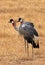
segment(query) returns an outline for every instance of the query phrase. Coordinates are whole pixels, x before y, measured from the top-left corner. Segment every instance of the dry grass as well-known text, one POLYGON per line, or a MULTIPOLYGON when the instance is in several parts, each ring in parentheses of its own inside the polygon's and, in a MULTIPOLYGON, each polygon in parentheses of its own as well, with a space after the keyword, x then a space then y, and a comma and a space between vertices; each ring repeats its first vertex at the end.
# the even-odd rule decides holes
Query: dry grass
POLYGON ((31 0, 33 1, 29 0, 0 0, 0 65, 45 65, 45 0, 31 0), (24 50, 24 41, 22 37, 19 37, 18 39, 18 32, 14 30, 14 29, 11 24, 8 23, 8 22, 10 18, 17 19, 19 18, 20 17, 24 18, 24 20, 33 22, 35 26, 35 27, 37 30, 39 34, 40 48, 38 49, 34 49, 34 57, 32 60, 32 49, 31 45, 29 45, 30 49, 29 47, 30 51, 29 49, 30 53, 30 55, 28 58, 24 50))

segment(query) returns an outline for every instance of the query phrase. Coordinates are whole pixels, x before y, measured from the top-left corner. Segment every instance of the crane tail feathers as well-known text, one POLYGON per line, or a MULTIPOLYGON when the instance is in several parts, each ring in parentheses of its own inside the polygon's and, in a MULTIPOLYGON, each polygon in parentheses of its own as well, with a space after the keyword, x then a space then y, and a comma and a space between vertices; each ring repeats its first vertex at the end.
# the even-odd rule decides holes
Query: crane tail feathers
POLYGON ((33 40, 32 46, 33 44, 33 48, 39 48, 39 42, 36 46, 36 44, 33 40))

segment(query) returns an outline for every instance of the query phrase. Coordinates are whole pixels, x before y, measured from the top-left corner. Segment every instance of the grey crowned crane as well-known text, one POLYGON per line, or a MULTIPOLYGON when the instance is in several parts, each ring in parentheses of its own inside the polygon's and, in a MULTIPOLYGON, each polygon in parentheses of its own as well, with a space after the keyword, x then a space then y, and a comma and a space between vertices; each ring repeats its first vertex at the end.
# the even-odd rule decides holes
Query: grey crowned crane
POLYGON ((33 53, 33 48, 39 48, 39 42, 35 43, 35 38, 37 38, 39 36, 35 28, 34 27, 33 23, 29 22, 25 22, 21 19, 23 18, 19 18, 17 22, 20 22, 20 26, 17 28, 15 23, 13 19, 12 20, 11 18, 9 23, 12 23, 13 26, 16 31, 17 31, 22 35, 23 35, 25 42, 26 40, 25 45, 25 52, 26 50, 26 43, 27 45, 27 52, 29 56, 29 48, 28 44, 29 42, 32 46, 32 55, 33 53))

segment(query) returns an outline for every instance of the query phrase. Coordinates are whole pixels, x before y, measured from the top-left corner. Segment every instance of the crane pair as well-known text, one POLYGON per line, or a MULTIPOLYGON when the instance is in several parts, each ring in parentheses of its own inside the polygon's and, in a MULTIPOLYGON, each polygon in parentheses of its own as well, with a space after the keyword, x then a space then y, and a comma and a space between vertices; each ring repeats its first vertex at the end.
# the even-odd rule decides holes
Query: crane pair
POLYGON ((26 50, 26 45, 27 47, 27 53, 29 57, 29 48, 28 44, 29 42, 32 46, 32 55, 33 53, 33 48, 39 48, 39 41, 38 37, 39 37, 38 33, 34 27, 34 24, 30 22, 26 22, 21 18, 20 18, 16 21, 19 22, 20 22, 20 26, 18 27, 16 27, 16 24, 13 19, 10 19, 9 23, 13 23, 12 24, 15 30, 19 32, 23 37, 25 41, 25 52, 26 50))

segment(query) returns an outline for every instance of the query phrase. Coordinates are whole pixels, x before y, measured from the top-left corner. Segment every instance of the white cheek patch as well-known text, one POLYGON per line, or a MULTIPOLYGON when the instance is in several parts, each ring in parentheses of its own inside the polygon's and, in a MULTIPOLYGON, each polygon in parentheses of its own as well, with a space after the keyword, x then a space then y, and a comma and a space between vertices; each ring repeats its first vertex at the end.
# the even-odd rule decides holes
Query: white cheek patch
POLYGON ((21 18, 20 22, 24 21, 22 20, 21 18))
POLYGON ((13 20, 12 23, 14 23, 13 20))

